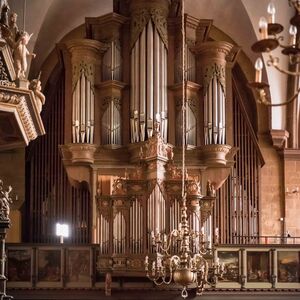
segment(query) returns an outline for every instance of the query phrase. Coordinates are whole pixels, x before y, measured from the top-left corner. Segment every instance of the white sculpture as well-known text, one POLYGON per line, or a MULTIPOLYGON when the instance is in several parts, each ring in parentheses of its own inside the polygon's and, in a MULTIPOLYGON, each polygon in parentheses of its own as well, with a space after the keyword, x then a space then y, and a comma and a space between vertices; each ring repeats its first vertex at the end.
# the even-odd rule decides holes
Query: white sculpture
POLYGON ((16 43, 16 47, 14 50, 14 61, 15 65, 16 77, 19 79, 23 79, 25 78, 25 74, 27 70, 27 56, 31 56, 34 58, 36 55, 34 53, 30 53, 26 47, 32 35, 33 34, 30 35, 26 32, 22 32, 17 42, 16 43))
POLYGON ((30 82, 29 89, 33 91, 35 95, 36 102, 39 113, 42 111, 42 105, 46 104, 45 103, 45 96, 41 91, 41 82, 38 77, 38 79, 35 79, 30 82))

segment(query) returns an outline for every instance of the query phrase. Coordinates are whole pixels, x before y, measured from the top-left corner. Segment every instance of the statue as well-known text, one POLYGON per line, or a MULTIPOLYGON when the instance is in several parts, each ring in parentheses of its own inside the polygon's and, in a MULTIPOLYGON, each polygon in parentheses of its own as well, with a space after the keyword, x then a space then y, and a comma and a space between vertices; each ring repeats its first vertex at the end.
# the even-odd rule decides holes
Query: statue
POLYGON ((12 50, 14 50, 16 47, 16 43, 18 39, 20 34, 17 24, 17 19, 18 15, 14 12, 10 14, 10 15, 8 27, 9 35, 6 39, 8 43, 12 50))
POLYGON ((10 206, 10 205, 12 202, 12 200, 9 194, 12 190, 12 188, 13 187, 9 186, 7 191, 6 192, 3 188, 3 182, 4 181, 0 180, 0 221, 3 220, 9 220, 10 206))
POLYGON ((10 9, 9 5, 8 4, 7 0, 0 0, 0 7, 1 11, 0 24, 6 27, 8 27, 8 13, 10 9))
POLYGON ((106 273, 105 280, 105 295, 107 296, 111 296, 111 288, 112 278, 111 273, 106 273))
POLYGON ((15 65, 16 77, 19 79, 23 79, 25 78, 25 74, 27 70, 27 56, 32 56, 34 59, 35 55, 35 54, 28 51, 27 47, 26 47, 32 35, 33 34, 30 35, 26 32, 22 32, 19 37, 17 43, 16 41, 16 46, 14 50, 14 61, 15 65))
POLYGON ((206 192, 207 196, 214 197, 216 196, 216 192, 214 186, 210 181, 210 180, 207 181, 207 185, 206 192))
POLYGON ((39 80, 40 76, 39 75, 38 79, 34 79, 30 82, 29 87, 29 89, 33 91, 34 95, 35 95, 36 103, 39 113, 41 113, 42 109, 42 107, 45 103, 45 96, 41 91, 41 81, 39 80))

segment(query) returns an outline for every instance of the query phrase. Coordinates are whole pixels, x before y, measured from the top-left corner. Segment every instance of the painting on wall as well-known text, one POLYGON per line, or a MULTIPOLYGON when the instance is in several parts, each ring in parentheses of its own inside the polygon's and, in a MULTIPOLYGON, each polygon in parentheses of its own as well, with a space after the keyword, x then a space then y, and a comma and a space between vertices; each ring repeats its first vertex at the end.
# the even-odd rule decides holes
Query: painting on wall
POLYGON ((239 278, 239 252, 237 251, 218 251, 218 256, 220 265, 222 270, 223 270, 223 274, 221 278, 219 278, 219 281, 227 282, 238 282, 239 278))
POLYGON ((32 250, 29 248, 17 249, 13 249, 13 248, 7 250, 7 276, 9 281, 12 282, 31 282, 32 274, 32 250))
POLYGON ((38 281, 50 282, 57 283, 61 282, 62 263, 61 262, 61 249, 40 249, 42 248, 38 249, 37 259, 38 275, 38 281))
POLYGON ((82 283, 89 283, 91 280, 91 273, 90 269, 91 264, 90 249, 88 248, 75 249, 69 248, 67 254, 67 266, 68 282, 72 282, 80 285, 82 283))
POLYGON ((270 266, 269 261, 269 252, 257 251, 248 251, 247 254, 247 281, 250 282, 269 282, 270 275, 269 266, 270 266))
POLYGON ((299 271, 300 267, 299 260, 299 252, 297 251, 278 251, 277 261, 278 263, 278 282, 299 282, 299 271))

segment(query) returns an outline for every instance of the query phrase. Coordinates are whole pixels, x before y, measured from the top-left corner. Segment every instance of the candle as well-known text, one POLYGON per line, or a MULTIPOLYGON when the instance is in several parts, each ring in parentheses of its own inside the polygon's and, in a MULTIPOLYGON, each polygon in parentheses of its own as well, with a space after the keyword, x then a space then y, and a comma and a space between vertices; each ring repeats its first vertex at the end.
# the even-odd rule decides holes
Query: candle
POLYGON ((267 39, 268 37, 268 25, 267 20, 263 17, 261 17, 259 21, 259 26, 260 38, 263 39, 267 39))
POLYGON ((256 82, 260 83, 262 80, 262 73, 263 63, 261 58, 257 58, 256 62, 255 63, 255 68, 256 72, 255 77, 255 82, 256 82))
POLYGON ((156 113, 155 118, 157 122, 160 122, 160 113, 156 113))
POLYGON ((296 44, 296 43, 297 27, 293 25, 291 25, 289 29, 290 39, 290 44, 291 46, 295 46, 296 44))
POLYGON ((178 230, 181 231, 182 227, 182 225, 183 224, 179 223, 178 230))
POLYGON ((275 23, 275 15, 276 11, 274 3, 270 2, 267 8, 268 16, 268 22, 271 23, 275 23))

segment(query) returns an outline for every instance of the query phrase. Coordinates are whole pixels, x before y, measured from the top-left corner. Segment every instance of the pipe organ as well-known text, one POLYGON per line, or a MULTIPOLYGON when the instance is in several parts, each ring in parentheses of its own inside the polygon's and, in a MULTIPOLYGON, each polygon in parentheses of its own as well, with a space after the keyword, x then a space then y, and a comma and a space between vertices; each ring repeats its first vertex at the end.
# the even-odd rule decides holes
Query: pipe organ
POLYGON ((167 32, 168 0, 159 1, 131 1, 131 51, 130 55, 131 67, 131 73, 130 112, 130 125, 131 143, 142 142, 151 137, 153 132, 154 121, 160 121, 162 138, 167 142, 168 120, 167 83, 167 49, 168 45, 167 32))
MULTIPOLYGON (((190 227, 194 230, 204 232, 207 244, 212 242, 214 229, 217 223, 212 214, 216 197, 216 192, 226 180, 235 162, 234 157, 237 149, 225 144, 228 140, 231 121, 226 120, 230 97, 228 82, 228 61, 233 45, 226 42, 207 41, 211 24, 186 15, 185 29, 187 34, 186 59, 186 81, 182 84, 182 55, 180 31, 181 19, 175 16, 168 16, 170 0, 132 0, 122 15, 115 13, 100 17, 86 19, 87 39, 66 42, 69 58, 66 62, 66 74, 71 71, 72 129, 72 144, 65 143, 61 149, 64 164, 71 182, 75 184, 84 182, 89 185, 91 196, 91 242, 99 244, 101 271, 124 270, 140 271, 144 269, 142 261, 146 253, 154 253, 151 236, 157 231, 166 233, 180 226, 182 175, 181 165, 182 137, 182 112, 183 90, 186 97, 186 166, 187 170, 186 189, 190 227), (104 178, 103 187, 99 188, 99 179, 104 178)), ((70 77, 67 76, 66 85, 70 85, 70 77)))

